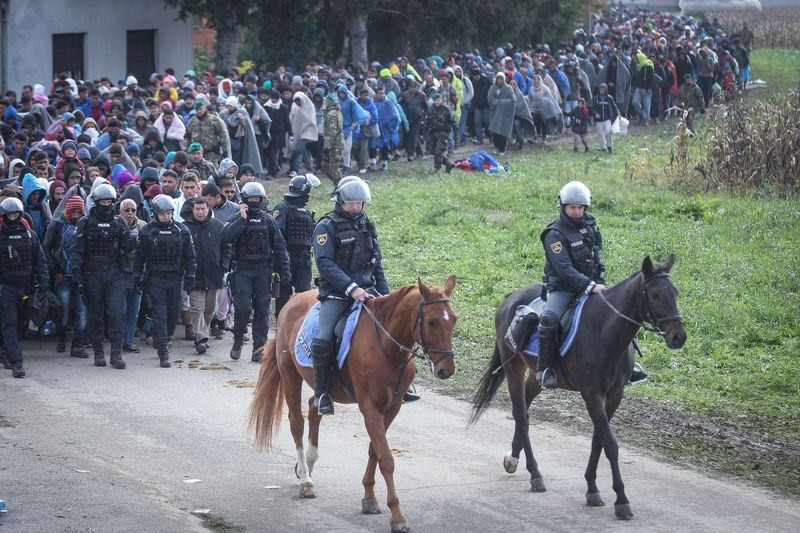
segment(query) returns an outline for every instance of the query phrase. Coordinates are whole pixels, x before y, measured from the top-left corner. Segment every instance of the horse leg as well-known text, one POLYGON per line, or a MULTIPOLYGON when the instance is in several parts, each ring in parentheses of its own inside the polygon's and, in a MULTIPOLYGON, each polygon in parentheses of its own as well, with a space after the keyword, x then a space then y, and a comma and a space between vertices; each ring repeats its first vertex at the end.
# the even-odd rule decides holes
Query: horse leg
POLYGON ((524 363, 520 358, 516 358, 507 364, 505 370, 508 387, 509 395, 512 402, 512 411, 515 421, 515 427, 511 451, 504 456, 503 463, 506 472, 511 473, 516 472, 518 465, 520 452, 524 445, 523 431, 521 429, 524 425, 524 432, 527 436, 527 406, 523 407, 525 404, 525 392, 523 384, 525 369, 524 363), (521 426, 518 413, 523 411, 524 422, 521 426))
POLYGON ((529 411, 532 401, 541 391, 541 387, 535 377, 535 373, 532 370, 528 375, 525 384, 526 428, 524 435, 524 440, 526 459, 526 466, 531 476, 530 482, 532 491, 537 492, 542 492, 546 491, 542 476, 538 468, 538 464, 534 455, 529 433, 530 417, 529 411))
POLYGON ((386 436, 386 427, 383 414, 372 404, 360 405, 365 424, 376 456, 378 465, 386 483, 387 491, 387 504, 390 510, 390 524, 392 533, 406 533, 410 531, 406 520, 401 511, 393 479, 394 467, 394 459, 391 453, 386 436))
POLYGON ((585 477, 587 484, 586 503, 590 506, 603 506, 605 504, 600 495, 596 482, 597 469, 601 452, 603 447, 600 435, 596 428, 594 430, 589 461, 585 473, 585 477))
POLYGON ((296 446, 297 460, 295 468, 295 472, 300 481, 300 496, 304 498, 316 498, 316 492, 309 470, 303 445, 304 421, 301 407, 301 402, 302 380, 299 374, 290 374, 286 380, 285 395, 286 402, 288 406, 288 414, 292 436, 296 446))
POLYGON ((306 460, 308 467, 309 475, 313 472, 314 466, 319 457, 318 447, 319 437, 319 429, 322 416, 318 412, 314 400, 313 394, 309 399, 308 404, 308 419, 309 425, 308 448, 306 454, 306 460))
POLYGON ((627 520, 633 516, 629 502, 624 491, 624 485, 620 473, 618 461, 618 445, 610 426, 605 404, 605 397, 597 393, 582 393, 588 411, 594 425, 595 431, 599 436, 602 446, 611 468, 613 481, 612 487, 617 496, 615 503, 615 517, 627 520))
MULTIPOLYGON (((368 451, 369 457, 367 467, 362 482, 365 492, 362 501, 362 513, 367 514, 379 514, 381 511, 374 492, 375 476, 378 460, 373 446, 371 442, 368 451)), ((400 405, 397 406, 383 416, 385 430, 388 430, 388 428, 399 411, 400 405)))

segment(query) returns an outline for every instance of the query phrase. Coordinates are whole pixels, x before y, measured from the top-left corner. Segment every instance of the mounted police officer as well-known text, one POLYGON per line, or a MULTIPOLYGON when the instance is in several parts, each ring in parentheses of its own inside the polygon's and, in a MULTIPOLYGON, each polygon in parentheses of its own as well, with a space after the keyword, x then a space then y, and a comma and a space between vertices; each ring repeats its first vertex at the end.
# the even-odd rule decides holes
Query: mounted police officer
POLYGON ((184 225, 173 220, 174 202, 169 196, 161 194, 154 197, 151 204, 155 218, 139 231, 139 240, 134 260, 134 285, 149 296, 152 321, 152 336, 162 368, 169 368, 169 343, 181 312, 182 291, 190 292, 194 287, 196 267, 195 253, 190 231, 184 225))
POLYGON ((318 282, 321 305, 319 316, 319 330, 311 346, 315 387, 315 401, 319 414, 330 415, 334 412, 333 404, 329 391, 329 373, 333 358, 334 342, 334 327, 339 318, 348 311, 354 300, 361 302, 372 297, 367 291, 373 291, 381 295, 389 294, 389 287, 384 274, 375 226, 363 211, 364 204, 372 199, 368 184, 359 177, 349 176, 341 180, 335 192, 336 205, 333 211, 325 215, 316 226, 313 237, 314 252, 320 277, 318 282))
POLYGON ((261 356, 260 348, 267 343, 270 300, 272 296, 272 271, 279 272, 281 283, 288 285, 292 282, 288 255, 285 242, 276 222, 262 207, 267 198, 263 186, 256 182, 249 182, 242 187, 241 194, 244 202, 240 207, 240 213, 230 219, 223 230, 222 241, 233 245, 233 272, 231 278, 231 287, 234 306, 234 343, 230 353, 231 360, 240 360, 244 336, 251 310, 254 311, 252 329, 254 345, 251 360, 258 363, 261 356))
POLYGON ((27 224, 23 222, 23 206, 20 200, 13 198, 7 198, 0 203, 0 215, 2 219, 0 226, 0 306, 0 322, 2 326, 2 334, 7 360, 3 360, 6 367, 12 370, 13 378, 25 378, 23 358, 18 341, 18 320, 24 299, 33 292, 34 281, 39 287, 47 288, 49 283, 47 262, 36 233, 28 228, 27 224))
POLYGON ((111 341, 110 364, 116 369, 124 369, 126 365, 121 356, 122 332, 125 306, 122 268, 123 256, 134 249, 135 241, 126 222, 115 214, 116 191, 111 184, 101 184, 90 194, 94 204, 89 214, 78 221, 71 251, 71 263, 73 278, 78 283, 79 291, 86 298, 88 336, 93 348, 95 366, 106 366, 103 346, 104 332, 111 341))
MULTIPOLYGON (((547 289, 546 306, 538 325, 539 348, 538 377, 544 387, 551 388, 557 387, 557 378, 551 367, 557 351, 556 329, 563 313, 578 295, 599 294, 606 289, 604 282, 605 269, 601 261, 602 236, 594 217, 586 212, 591 203, 591 193, 585 185, 578 181, 572 181, 563 186, 558 197, 560 208, 559 218, 549 224, 540 237, 543 244, 546 257, 543 280, 547 289)), ((646 375, 639 366, 631 377, 631 383, 645 379, 646 375)))
POLYGON ((275 303, 275 317, 293 294, 292 287, 297 294, 311 289, 312 266, 311 259, 312 236, 315 226, 314 213, 306 207, 312 188, 318 186, 320 181, 312 174, 294 176, 290 181, 288 191, 284 196, 284 200, 276 205, 272 213, 285 240, 289 256, 291 272, 291 284, 280 284, 280 293, 275 303))

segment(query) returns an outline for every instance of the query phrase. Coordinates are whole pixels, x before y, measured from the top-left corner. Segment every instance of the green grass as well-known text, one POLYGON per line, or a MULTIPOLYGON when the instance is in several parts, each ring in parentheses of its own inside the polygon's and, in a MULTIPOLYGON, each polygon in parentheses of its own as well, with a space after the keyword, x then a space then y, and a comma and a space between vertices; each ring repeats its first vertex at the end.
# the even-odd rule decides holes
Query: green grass
POLYGON ((690 339, 684 350, 670 351, 656 335, 641 336, 651 381, 634 392, 656 401, 667 400, 690 412, 728 416, 775 437, 795 442, 800 440, 800 283, 797 259, 800 255, 800 207, 796 201, 726 195, 692 196, 625 176, 625 162, 639 156, 650 135, 619 142, 614 155, 573 153, 568 146, 550 147, 510 158, 510 173, 493 175, 455 171, 449 176, 427 176, 429 163, 408 165, 393 173, 398 179, 377 179, 373 186, 373 202, 367 209, 379 229, 387 274, 393 288, 414 281, 417 276, 440 286, 451 272, 460 278, 452 300, 459 317, 455 340, 459 370, 453 385, 458 392, 473 390, 493 348, 493 313, 506 293, 542 277, 543 251, 538 236, 546 224, 557 216, 556 195, 561 185, 573 179, 584 180, 593 191, 593 211, 603 231, 609 282, 619 281, 640 267, 645 254, 662 261, 672 251, 678 256, 672 277, 681 292, 680 307, 690 339))
POLYGON ((752 71, 751 80, 760 79, 764 80, 771 91, 784 91, 798 87, 800 83, 800 50, 792 49, 761 49, 752 51, 750 58, 752 71))

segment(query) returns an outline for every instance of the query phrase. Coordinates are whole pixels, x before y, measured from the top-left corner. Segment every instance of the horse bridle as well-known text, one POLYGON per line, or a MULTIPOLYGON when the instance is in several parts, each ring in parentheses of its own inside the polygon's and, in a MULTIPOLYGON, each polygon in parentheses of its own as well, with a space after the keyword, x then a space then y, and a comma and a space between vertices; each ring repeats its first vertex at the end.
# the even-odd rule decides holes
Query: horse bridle
POLYGON ((602 292, 599 294, 604 303, 619 317, 631 323, 648 331, 656 333, 665 338, 669 335, 671 331, 679 325, 683 325, 683 320, 681 315, 675 315, 664 317, 658 317, 653 311, 647 291, 647 284, 652 281, 662 278, 669 278, 669 273, 665 272, 661 272, 650 277, 644 279, 642 287, 642 297, 645 303, 644 316, 644 322, 640 322, 622 313, 611 304, 602 292), (675 322, 670 328, 665 331, 660 327, 664 322, 675 322), (650 323, 652 327, 646 324, 650 323))

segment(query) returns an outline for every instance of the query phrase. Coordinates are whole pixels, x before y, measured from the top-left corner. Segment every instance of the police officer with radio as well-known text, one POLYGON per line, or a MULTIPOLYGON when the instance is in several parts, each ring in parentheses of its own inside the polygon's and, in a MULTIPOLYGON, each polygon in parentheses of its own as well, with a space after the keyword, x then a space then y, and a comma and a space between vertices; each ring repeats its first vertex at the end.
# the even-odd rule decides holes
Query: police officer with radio
POLYGON ((289 254, 291 274, 291 284, 280 284, 280 293, 275 302, 275 318, 293 293, 292 287, 297 294, 311 289, 312 266, 311 259, 312 236, 315 226, 314 213, 306 207, 309 200, 311 189, 321 182, 312 174, 294 176, 290 181, 288 191, 284 196, 284 200, 275 206, 272 213, 285 240, 289 254))
POLYGON ((3 360, 5 368, 11 369, 14 378, 23 378, 26 374, 23 365, 23 359, 18 340, 18 319, 24 301, 33 291, 34 281, 39 287, 47 288, 49 281, 46 259, 36 233, 28 228, 23 221, 23 206, 20 200, 13 198, 7 198, 0 203, 0 215, 2 219, 0 226, 0 321, 7 360, 3 360))
POLYGON ((354 300, 362 302, 371 297, 367 290, 383 295, 390 293, 381 262, 382 258, 375 226, 363 211, 363 205, 372 199, 368 184, 357 176, 347 176, 339 182, 334 198, 336 205, 333 211, 325 215, 316 226, 313 237, 314 252, 320 277, 318 282, 321 305, 319 316, 319 329, 311 347, 315 388, 315 402, 318 412, 323 415, 332 415, 334 411, 333 403, 329 391, 329 373, 333 358, 335 322, 352 306, 354 300))
POLYGON ((87 310, 87 332, 93 348, 95 366, 106 366, 103 346, 104 334, 108 335, 111 342, 110 365, 117 369, 124 369, 126 365, 121 355, 122 337, 125 304, 122 268, 124 255, 134 250, 136 243, 126 222, 115 214, 116 191, 111 184, 101 184, 90 194, 94 204, 89 214, 78 221, 71 251, 73 279, 77 281, 80 294, 85 298, 87 310))
MULTIPOLYGON (((602 236, 594 217, 586 212, 591 203, 591 194, 587 186, 578 181, 572 181, 563 186, 558 197, 560 208, 559 218, 549 224, 540 236, 545 252, 544 282, 547 289, 546 304, 538 326, 539 354, 537 377, 545 388, 557 388, 557 378, 551 367, 557 351, 555 333, 562 314, 578 295, 599 294, 606 289, 604 282, 605 269, 600 258, 602 247, 602 236)), ((648 376, 638 363, 630 379, 631 384, 642 381, 648 376)))
POLYGON ((232 297, 235 309, 233 331, 234 343, 229 356, 234 360, 240 359, 243 346, 243 340, 251 310, 254 311, 252 324, 253 346, 251 361, 258 362, 261 356, 261 347, 267 343, 269 319, 269 308, 272 295, 272 271, 279 273, 281 283, 287 285, 291 284, 291 272, 286 245, 277 223, 264 209, 266 194, 262 184, 250 181, 241 188, 243 203, 240 207, 240 213, 230 218, 223 230, 222 242, 233 246, 233 271, 230 277, 232 297))
POLYGON ((134 259, 134 285, 149 296, 152 321, 152 330, 153 340, 162 368, 169 368, 169 343, 173 334, 181 311, 182 291, 190 292, 194 287, 196 267, 196 258, 190 231, 184 225, 173 220, 174 204, 169 196, 161 194, 154 197, 151 204, 155 218, 139 231, 139 240, 134 259))

